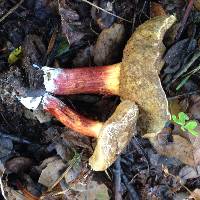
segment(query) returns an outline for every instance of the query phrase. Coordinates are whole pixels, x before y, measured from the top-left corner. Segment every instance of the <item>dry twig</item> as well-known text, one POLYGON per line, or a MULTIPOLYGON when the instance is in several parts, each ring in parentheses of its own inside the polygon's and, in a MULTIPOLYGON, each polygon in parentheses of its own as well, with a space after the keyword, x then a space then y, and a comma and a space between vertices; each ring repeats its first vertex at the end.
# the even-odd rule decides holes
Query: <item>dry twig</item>
POLYGON ((13 7, 4 15, 0 18, 0 23, 3 21, 11 14, 24 2, 24 0, 20 0, 20 2, 18 3, 13 7))
POLYGON ((112 13, 94 4, 86 0, 81 0, 84 2, 102 11, 115 17, 122 20, 132 24, 132 21, 126 19, 114 14, 115 13, 112 13))

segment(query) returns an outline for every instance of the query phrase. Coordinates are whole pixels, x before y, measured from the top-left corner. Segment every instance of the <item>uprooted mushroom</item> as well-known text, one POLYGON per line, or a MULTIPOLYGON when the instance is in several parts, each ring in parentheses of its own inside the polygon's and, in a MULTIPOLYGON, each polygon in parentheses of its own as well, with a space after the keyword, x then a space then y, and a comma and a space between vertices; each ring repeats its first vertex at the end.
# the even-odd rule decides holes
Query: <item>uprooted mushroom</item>
POLYGON ((36 109, 41 104, 44 110, 48 111, 66 126, 82 134, 97 138, 97 144, 93 154, 89 160, 89 163, 94 170, 99 171, 105 170, 111 165, 126 146, 132 136, 136 133, 137 128, 144 134, 158 134, 164 126, 166 122, 170 117, 168 110, 168 103, 159 78, 160 71, 164 63, 162 59, 165 48, 162 41, 165 33, 177 19, 173 16, 161 16, 150 19, 138 27, 129 40, 124 50, 122 62, 111 66, 95 67, 86 68, 66 69, 43 67, 44 75, 44 83, 46 91, 42 96, 36 97, 20 97, 20 101, 28 108, 36 109), (63 95, 82 93, 97 93, 115 95, 121 96, 121 102, 118 106, 113 114, 105 123, 92 120, 80 115, 67 106, 57 98, 48 93, 63 95))

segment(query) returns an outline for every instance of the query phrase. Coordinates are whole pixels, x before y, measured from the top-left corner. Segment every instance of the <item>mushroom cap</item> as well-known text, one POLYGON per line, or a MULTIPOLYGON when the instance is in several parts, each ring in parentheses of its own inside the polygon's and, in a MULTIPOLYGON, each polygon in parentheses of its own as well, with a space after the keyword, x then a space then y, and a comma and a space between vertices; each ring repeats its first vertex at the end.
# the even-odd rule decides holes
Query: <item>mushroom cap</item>
POLYGON ((104 124, 100 132, 97 140, 97 144, 94 152, 92 156, 90 157, 89 162, 93 170, 98 171, 103 171, 109 167, 117 158, 126 146, 132 137, 136 132, 136 124, 138 117, 138 107, 134 102, 127 100, 125 100, 120 103, 113 114, 104 124))
POLYGON ((140 117, 138 121, 138 125, 141 129, 143 133, 156 133, 160 132, 165 125, 166 121, 170 119, 170 115, 168 111, 168 104, 167 99, 159 78, 159 74, 164 62, 162 59, 163 54, 165 50, 165 47, 162 41, 165 33, 174 23, 177 19, 172 15, 170 16, 159 16, 151 19, 147 21, 143 24, 138 27, 129 40, 124 50, 124 52, 121 69, 120 70, 120 95, 122 99, 127 99, 137 103, 136 104, 139 106, 140 113, 140 117))

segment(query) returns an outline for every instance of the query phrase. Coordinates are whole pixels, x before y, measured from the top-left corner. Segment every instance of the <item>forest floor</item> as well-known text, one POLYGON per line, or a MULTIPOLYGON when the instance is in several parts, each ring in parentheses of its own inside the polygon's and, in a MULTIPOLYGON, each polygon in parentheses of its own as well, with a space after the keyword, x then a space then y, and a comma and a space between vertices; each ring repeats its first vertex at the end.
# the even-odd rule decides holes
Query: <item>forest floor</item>
MULTIPOLYGON (((58 199, 73 199, 104 200, 108 199, 159 200, 167 200, 200 199, 200 129, 199 125, 200 119, 200 31, 200 0, 162 0, 158 1, 142 0, 91 0, 0 0, 0 153, 1 191, 2 195, 9 200, 20 199, 34 200, 39 199, 51 200, 58 199), (44 90, 43 80, 38 72, 43 66, 58 68, 69 68, 101 66, 109 65, 121 62, 124 48, 132 33, 136 31, 138 26, 151 18, 164 15, 176 15, 177 21, 171 29, 167 31, 163 41, 166 47, 163 57, 165 63, 160 74, 162 85, 168 100, 170 112, 173 116, 173 120, 168 122, 157 138, 153 145, 139 133, 134 135, 126 148, 114 163, 106 171, 98 172, 93 171, 88 163, 88 159, 92 155, 96 140, 90 137, 80 135, 76 132, 68 128, 42 109, 35 110, 26 108, 19 100, 19 96, 24 94, 28 91, 44 90)), ((68 106, 77 112, 91 119, 105 122, 112 114, 121 101, 117 95, 89 94, 55 95, 68 106)), ((148 64, 143 59, 144 67, 148 64)))

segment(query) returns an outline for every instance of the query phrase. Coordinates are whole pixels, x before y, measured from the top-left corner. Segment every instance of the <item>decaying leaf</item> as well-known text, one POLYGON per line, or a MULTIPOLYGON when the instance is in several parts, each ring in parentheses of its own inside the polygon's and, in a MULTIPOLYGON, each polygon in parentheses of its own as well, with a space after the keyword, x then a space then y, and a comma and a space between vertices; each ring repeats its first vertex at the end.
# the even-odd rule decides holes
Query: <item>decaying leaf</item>
POLYGON ((200 120, 200 96, 198 95, 191 95, 189 99, 188 113, 192 116, 191 117, 197 120, 200 120))
POLYGON ((194 3, 195 8, 198 10, 200 10, 200 0, 195 0, 194 3))
POLYGON ((152 19, 146 22, 140 26, 138 28, 129 40, 125 48, 122 63, 120 81, 120 96, 124 99, 128 99, 136 102, 139 106, 141 113, 140 118, 138 121, 143 133, 159 133, 164 126, 166 122, 170 117, 168 110, 168 104, 167 99, 159 78, 159 74, 164 62, 162 58, 165 49, 164 45, 162 41, 165 33, 167 29, 169 29, 176 20, 175 16, 160 16, 152 19))
POLYGON ((190 39, 184 39, 180 41, 171 46, 166 53, 164 58, 166 65, 166 66, 162 75, 164 78, 162 83, 168 87, 171 86, 172 83, 183 73, 186 68, 186 65, 189 66, 188 63, 190 63, 190 57, 191 53, 195 51, 197 44, 196 40, 194 39, 188 40, 190 39))
MULTIPOLYGON (((173 136, 174 142, 170 143, 164 143, 167 145, 163 146, 154 138, 153 140, 154 140, 153 144, 155 148, 159 151, 159 153, 170 157, 174 155, 174 157, 175 157, 184 163, 189 165, 198 167, 200 164, 200 156, 199 158, 200 150, 200 126, 197 120, 193 120, 195 119, 199 119, 199 112, 198 114, 199 106, 199 97, 196 95, 192 95, 189 100, 189 105, 187 102, 187 106, 182 104, 182 109, 181 107, 181 103, 176 100, 174 100, 170 101, 170 111, 172 114, 176 114, 177 118, 175 119, 174 117, 173 121, 180 125, 175 125, 175 129, 173 130, 173 134, 179 134, 179 136, 175 135, 173 136), (186 107, 188 112, 187 115, 182 111, 186 109, 183 109, 183 107, 186 107), (170 149, 169 152, 165 149, 170 149), (196 133, 196 135, 193 134, 196 133)), ((193 168, 190 168, 188 173, 190 173, 191 174, 187 176, 199 176, 196 171, 194 172, 193 168)))
POLYGON ((151 3, 150 12, 150 16, 153 17, 159 16, 166 15, 165 11, 161 4, 160 3, 152 2, 151 3))
MULTIPOLYGON (((98 24, 101 29, 109 28, 114 22, 116 18, 115 16, 108 14, 108 13, 98 9, 93 6, 92 5, 91 12, 92 16, 94 20, 98 24)), ((115 10, 114 2, 109 0, 95 0, 94 3, 96 5, 100 7, 106 11, 110 12, 116 15, 115 10)))
POLYGON ((182 168, 179 173, 180 178, 184 179, 185 180, 196 178, 198 178, 200 175, 200 166, 194 167, 188 166, 186 166, 182 168))
POLYGON ((51 187, 56 181, 60 176, 66 167, 66 166, 61 159, 57 159, 47 164, 46 168, 43 169, 38 181, 38 182, 47 187, 51 187))
POLYGON ((106 29, 103 30, 100 34, 97 40, 96 44, 94 48, 94 61, 96 65, 100 65, 100 66, 104 65, 113 64, 122 52, 122 45, 125 32, 125 30, 123 24, 119 24, 115 23, 110 28, 106 29))
POLYGON ((59 13, 61 17, 62 28, 62 32, 64 33, 67 38, 70 45, 77 42, 81 39, 82 39, 85 34, 82 32, 78 30, 78 28, 81 24, 80 20, 79 22, 79 17, 78 13, 74 10, 71 9, 64 0, 60 0, 58 1, 59 5, 59 13))
POLYGON ((178 99, 173 99, 168 101, 169 105, 169 110, 171 115, 175 115, 178 116, 178 113, 182 112, 183 110, 178 99))
POLYGON ((30 169, 31 166, 33 162, 30 158, 24 157, 20 156, 22 157, 16 157, 11 159, 7 161, 5 165, 6 169, 13 173, 17 173, 16 174, 20 172, 26 171, 26 170, 30 169))
POLYGON ((198 188, 196 188, 192 193, 190 196, 191 199, 200 200, 200 189, 198 188))
POLYGON ((174 135, 173 138, 173 142, 169 142, 168 144, 160 144, 156 137, 149 138, 154 147, 157 151, 159 153, 162 155, 170 157, 174 157, 178 159, 184 163, 189 165, 191 166, 195 166, 194 158, 193 153, 193 147, 191 143, 186 139, 178 135, 174 135))
MULTIPOLYGON (((198 136, 194 136, 191 134, 186 132, 186 133, 188 136, 190 141, 193 148, 193 153, 194 161, 196 166, 200 164, 200 155, 199 157, 200 153, 200 134, 196 135, 198 136)), ((198 133, 200 133, 200 126, 198 122, 198 125, 196 129, 194 130, 198 133)))
MULTIPOLYGON (((86 199, 93 200, 109 200, 110 198, 108 193, 108 189, 105 184, 100 184, 95 181, 91 181, 86 185, 84 186, 82 185, 80 196, 79 198, 78 196, 78 200, 86 199)), ((79 189, 80 191, 80 188, 79 189)))
MULTIPOLYGON (((195 130, 198 134, 197 136, 194 136, 188 132, 185 132, 186 138, 187 136, 193 148, 193 152, 194 160, 196 166, 200 164, 200 155, 199 157, 200 151, 200 124, 196 121, 197 122, 197 126, 195 130)), ((199 112, 200 110, 200 99, 198 95, 192 95, 191 97, 190 95, 188 107, 187 112, 188 110, 188 114, 190 117, 190 119, 194 119, 199 120, 200 118, 199 112)))

